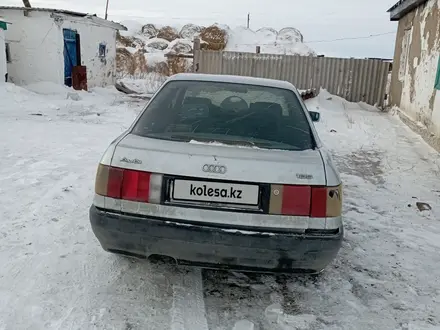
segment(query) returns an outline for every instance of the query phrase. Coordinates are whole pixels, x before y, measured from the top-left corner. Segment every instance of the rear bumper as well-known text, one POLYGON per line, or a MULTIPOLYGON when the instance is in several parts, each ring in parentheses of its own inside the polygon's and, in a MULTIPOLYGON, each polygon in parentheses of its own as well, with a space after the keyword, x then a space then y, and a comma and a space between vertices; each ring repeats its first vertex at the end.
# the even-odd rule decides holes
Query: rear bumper
POLYGON ((153 255, 161 255, 174 258, 181 264, 190 264, 210 268, 233 269, 247 271, 260 271, 298 273, 317 273, 324 269, 336 256, 340 248, 343 236, 342 226, 337 233, 309 235, 300 234, 240 231, 215 227, 183 224, 172 220, 132 216, 105 211, 92 206, 90 210, 90 219, 93 230, 104 250, 124 254, 146 257, 153 255))

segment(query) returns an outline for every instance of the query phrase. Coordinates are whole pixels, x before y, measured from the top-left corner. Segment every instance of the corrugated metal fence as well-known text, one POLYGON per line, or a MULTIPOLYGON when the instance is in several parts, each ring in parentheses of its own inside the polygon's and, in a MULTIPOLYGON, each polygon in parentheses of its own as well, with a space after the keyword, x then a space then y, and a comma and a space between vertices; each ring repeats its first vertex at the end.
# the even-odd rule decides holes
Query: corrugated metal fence
POLYGON ((389 63, 379 60, 350 59, 300 56, 260 54, 233 52, 203 51, 195 51, 194 58, 194 67, 196 72, 203 73, 240 75, 285 80, 291 82, 299 89, 319 88, 323 87, 331 93, 342 97, 353 102, 363 101, 369 104, 383 106, 385 99, 387 78, 389 70, 389 63))

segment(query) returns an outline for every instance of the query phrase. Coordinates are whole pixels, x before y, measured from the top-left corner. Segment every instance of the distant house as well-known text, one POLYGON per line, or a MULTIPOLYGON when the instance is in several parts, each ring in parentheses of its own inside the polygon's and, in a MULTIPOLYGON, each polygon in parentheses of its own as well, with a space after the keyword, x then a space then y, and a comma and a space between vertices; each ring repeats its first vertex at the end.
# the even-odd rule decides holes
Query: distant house
POLYGON ((390 92, 390 104, 399 106, 402 111, 414 120, 424 123, 432 134, 440 135, 440 0, 401 0, 388 10, 392 21, 398 21, 398 27, 390 92))
POLYGON ((19 85, 25 85, 42 81, 46 81, 72 86, 72 73, 81 65, 87 76, 87 83, 89 87, 104 86, 114 83, 116 74, 116 30, 127 30, 122 25, 88 14, 62 10, 39 8, 25 8, 0 6, 0 17, 5 17, 11 24, 4 33, 9 56, 7 67, 9 81, 19 85))
POLYGON ((7 67, 8 55, 7 56, 8 49, 6 48, 5 33, 6 29, 7 31, 7 23, 5 19, 1 17, 0 18, 0 83, 6 81, 7 79, 7 67))

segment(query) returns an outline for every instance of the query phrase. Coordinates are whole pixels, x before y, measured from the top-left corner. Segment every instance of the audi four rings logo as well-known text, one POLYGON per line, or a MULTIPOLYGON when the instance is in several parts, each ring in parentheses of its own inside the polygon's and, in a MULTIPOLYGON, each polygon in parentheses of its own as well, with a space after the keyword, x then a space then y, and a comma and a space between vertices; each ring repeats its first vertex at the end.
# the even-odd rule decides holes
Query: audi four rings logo
POLYGON ((221 174, 225 174, 227 170, 225 166, 219 165, 205 164, 202 168, 203 171, 206 172, 221 174))

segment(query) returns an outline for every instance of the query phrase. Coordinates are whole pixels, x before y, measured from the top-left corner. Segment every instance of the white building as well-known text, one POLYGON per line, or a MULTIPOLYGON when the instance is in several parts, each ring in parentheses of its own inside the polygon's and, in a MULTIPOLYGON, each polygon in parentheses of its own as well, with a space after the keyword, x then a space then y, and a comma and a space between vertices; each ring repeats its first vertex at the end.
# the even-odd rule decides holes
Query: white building
POLYGON ((0 83, 6 81, 7 68, 6 47, 5 36, 5 32, 7 29, 7 24, 5 20, 0 16, 0 83))
POLYGON ((9 55, 7 66, 8 80, 18 85, 25 85, 42 81, 47 81, 71 86, 73 66, 81 65, 85 66, 87 71, 87 87, 104 86, 115 83, 116 69, 116 30, 127 30, 124 26, 98 17, 94 15, 54 9, 9 7, 0 6, 0 17, 5 17, 11 24, 4 33, 9 55))

